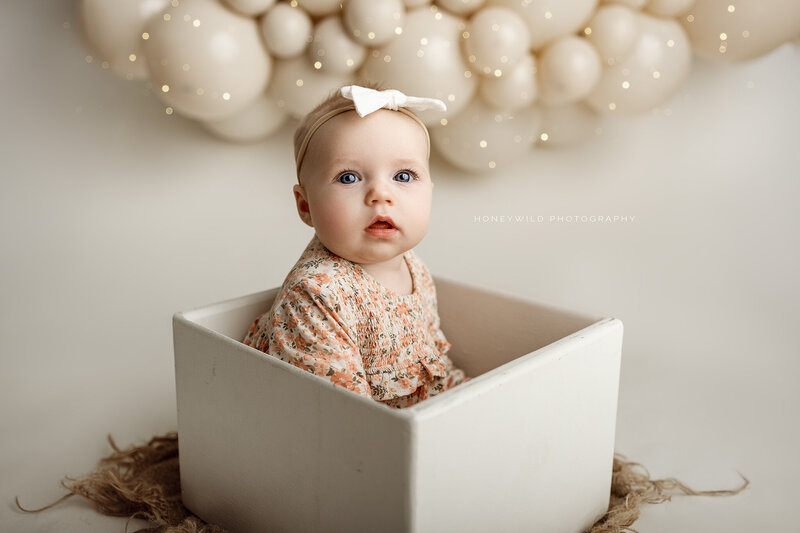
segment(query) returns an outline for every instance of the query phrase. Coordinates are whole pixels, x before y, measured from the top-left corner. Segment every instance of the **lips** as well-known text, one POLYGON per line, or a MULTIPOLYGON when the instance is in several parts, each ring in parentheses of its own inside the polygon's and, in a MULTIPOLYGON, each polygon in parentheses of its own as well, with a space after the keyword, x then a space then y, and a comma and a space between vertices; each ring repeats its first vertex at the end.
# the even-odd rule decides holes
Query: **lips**
POLYGON ((373 218, 368 228, 381 229, 396 229, 396 226, 394 222, 391 217, 379 215, 373 218))

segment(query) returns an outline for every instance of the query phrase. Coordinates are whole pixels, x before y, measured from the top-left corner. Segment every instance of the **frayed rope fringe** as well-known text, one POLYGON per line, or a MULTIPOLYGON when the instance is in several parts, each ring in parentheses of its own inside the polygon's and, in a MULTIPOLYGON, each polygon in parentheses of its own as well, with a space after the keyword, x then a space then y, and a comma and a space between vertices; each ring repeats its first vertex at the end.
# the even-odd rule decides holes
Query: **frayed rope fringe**
MULTIPOLYGON (((92 503, 100 513, 113 516, 128 516, 129 520, 141 517, 152 525, 135 533, 228 533, 224 529, 204 522, 192 514, 183 506, 181 499, 177 433, 172 432, 162 436, 153 437, 146 445, 120 450, 109 434, 108 440, 114 452, 100 461, 100 470, 79 479, 65 478, 60 484, 69 492, 58 500, 40 509, 24 509, 16 497, 16 505, 22 511, 34 513, 43 511, 57 505, 73 495, 79 495, 92 503)), ((722 496, 738 494, 749 485, 749 480, 742 475, 743 484, 736 489, 722 490, 696 491, 674 478, 652 480, 644 465, 630 461, 620 454, 615 454, 613 462, 611 490, 608 510, 585 533, 639 533, 630 526, 639 518, 643 504, 654 504, 666 502, 678 491, 688 495, 722 496)))

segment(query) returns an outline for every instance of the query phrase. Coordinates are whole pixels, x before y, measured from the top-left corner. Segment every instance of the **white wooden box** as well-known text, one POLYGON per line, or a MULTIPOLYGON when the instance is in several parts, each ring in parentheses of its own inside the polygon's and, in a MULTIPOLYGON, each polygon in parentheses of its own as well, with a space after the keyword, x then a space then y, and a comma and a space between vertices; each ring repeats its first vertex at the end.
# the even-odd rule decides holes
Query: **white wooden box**
POLYGON ((181 479, 184 505, 204 519, 237 533, 286 532, 558 532, 577 533, 589 526, 607 508, 612 467, 623 324, 615 318, 597 319, 435 277, 442 328, 452 345, 449 356, 474 379, 407 409, 394 409, 351 392, 239 342, 254 318, 269 308, 278 288, 173 315, 181 479))

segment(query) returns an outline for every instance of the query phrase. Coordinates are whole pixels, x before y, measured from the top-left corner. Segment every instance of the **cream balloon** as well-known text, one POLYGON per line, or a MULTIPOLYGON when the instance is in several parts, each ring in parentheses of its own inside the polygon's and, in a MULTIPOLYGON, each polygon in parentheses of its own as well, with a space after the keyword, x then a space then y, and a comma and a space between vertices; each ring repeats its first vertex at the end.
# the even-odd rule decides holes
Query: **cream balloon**
POLYGON ((465 170, 479 172, 503 167, 529 153, 540 127, 540 112, 534 107, 529 107, 517 112, 505 112, 492 109, 479 99, 475 99, 461 112, 447 121, 446 125, 430 128, 431 141, 441 155, 454 165, 465 170))
POLYGON ((524 56, 530 47, 530 38, 526 24, 514 11, 501 7, 486 7, 477 12, 468 22, 463 44, 465 56, 473 68, 482 75, 498 77, 512 68, 520 58, 524 56))
POLYGON ((153 84, 159 97, 179 112, 192 118, 203 120, 221 119, 232 115, 245 107, 264 91, 270 76, 271 59, 265 49, 254 19, 237 14, 213 0, 182 0, 177 6, 168 8, 162 16, 153 19, 145 26, 150 38, 145 41, 145 55, 153 84))
POLYGON ((622 5, 607 5, 599 8, 588 24, 585 31, 586 37, 595 47, 605 63, 611 65, 623 59, 632 48, 638 36, 639 32, 637 13, 622 5))
POLYGON ((703 57, 718 61, 739 61, 751 59, 767 53, 800 34, 800 2, 793 0, 757 0, 733 2, 729 0, 697 0, 686 16, 680 19, 691 41, 694 52, 703 57))
POLYGON ((560 37, 571 34, 584 27, 597 6, 597 0, 489 0, 489 4, 507 7, 515 11, 528 24, 531 46, 534 50, 538 50, 550 42, 560 37))
POLYGON ((110 2, 106 0, 82 0, 80 7, 83 33, 94 56, 102 61, 107 61, 112 71, 116 74, 127 79, 145 79, 149 75, 143 55, 143 28, 148 20, 169 6, 169 0, 137 0, 122 2, 110 2))
POLYGON ((251 142, 263 139, 275 132, 285 123, 288 117, 287 113, 282 109, 266 94, 262 94, 247 106, 241 110, 227 118, 215 121, 209 121, 202 123, 206 128, 217 136, 224 139, 237 142, 251 142))
POLYGON ((546 105, 561 105, 583 99, 592 92, 600 78, 602 68, 600 58, 595 48, 584 38, 573 36, 567 36, 559 39, 544 49, 539 58, 539 78, 540 98, 546 105))
POLYGON ((267 90, 268 95, 273 99, 279 108, 284 109, 291 117, 300 118, 304 116, 329 95, 343 86, 351 83, 351 76, 342 74, 329 74, 313 68, 306 57, 302 56, 283 60, 276 60, 271 82, 267 90))
POLYGON ((484 4, 485 0, 437 0, 437 4, 443 8, 454 14, 463 16, 468 15, 474 12, 484 4))
POLYGON ((675 20, 658 18, 640 12, 639 16, 640 34, 632 50, 622 62, 605 68, 597 87, 586 100, 598 112, 607 113, 611 112, 629 114, 645 112, 662 103, 669 98, 688 73, 691 63, 691 51, 688 39, 680 24, 675 20))
POLYGON ((224 0, 225 3, 235 10, 245 15, 256 16, 265 12, 275 5, 276 0, 224 0))
POLYGON ((342 15, 345 26, 353 38, 363 45, 373 47, 384 45, 393 39, 402 32, 405 15, 405 9, 401 0, 348 0, 343 6, 343 11, 342 15))
POLYGON ((312 21, 308 13, 298 7, 292 7, 286 3, 278 3, 260 19, 260 28, 267 49, 274 57, 283 59, 299 55, 304 52, 312 37, 312 21))
POLYGON ((342 23, 341 17, 334 15, 319 21, 314 30, 313 40, 309 48, 309 59, 315 68, 327 73, 351 73, 360 67, 366 57, 366 49, 349 37, 342 23))
POLYGON ((529 52, 519 60, 516 66, 499 78, 482 78, 480 82, 479 93, 482 99, 491 106, 497 109, 502 109, 512 111, 524 108, 532 104, 537 95, 537 70, 535 57, 529 52))
POLYGON ((649 0, 601 0, 601 4, 617 4, 625 6, 637 11, 643 8, 648 1, 649 0))
POLYGON ((460 44, 465 25, 463 20, 444 12, 423 7, 407 13, 405 27, 403 33, 387 45, 369 53, 360 72, 360 77, 367 80, 380 81, 386 86, 414 96, 438 98, 446 103, 447 111, 443 112, 432 110, 418 112, 421 119, 426 125, 438 124, 441 119, 455 115, 470 102, 477 88, 477 78, 466 65, 460 52, 460 44))
POLYGON ((343 0, 295 0, 296 4, 314 17, 322 17, 340 12, 341 2, 343 0))
POLYGON ((646 5, 644 9, 652 14, 663 17, 675 17, 684 13, 690 9, 696 0, 650 0, 646 5))
POLYGON ((545 106, 541 108, 541 129, 538 139, 538 145, 545 147, 563 147, 576 144, 585 140, 596 134, 597 129, 600 123, 600 115, 582 101, 562 106, 545 106))

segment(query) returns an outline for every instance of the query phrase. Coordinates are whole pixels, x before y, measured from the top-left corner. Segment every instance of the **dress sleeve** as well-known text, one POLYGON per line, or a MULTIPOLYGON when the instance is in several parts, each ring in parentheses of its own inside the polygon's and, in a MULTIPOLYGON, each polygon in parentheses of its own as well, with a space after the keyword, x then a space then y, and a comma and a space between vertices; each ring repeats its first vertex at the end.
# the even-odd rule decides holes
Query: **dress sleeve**
POLYGON ((359 349, 352 330, 341 317, 340 307, 333 296, 311 280, 304 279, 289 287, 284 297, 274 310, 269 353, 300 368, 327 379, 346 389, 371 398, 370 388, 365 374, 359 349))

